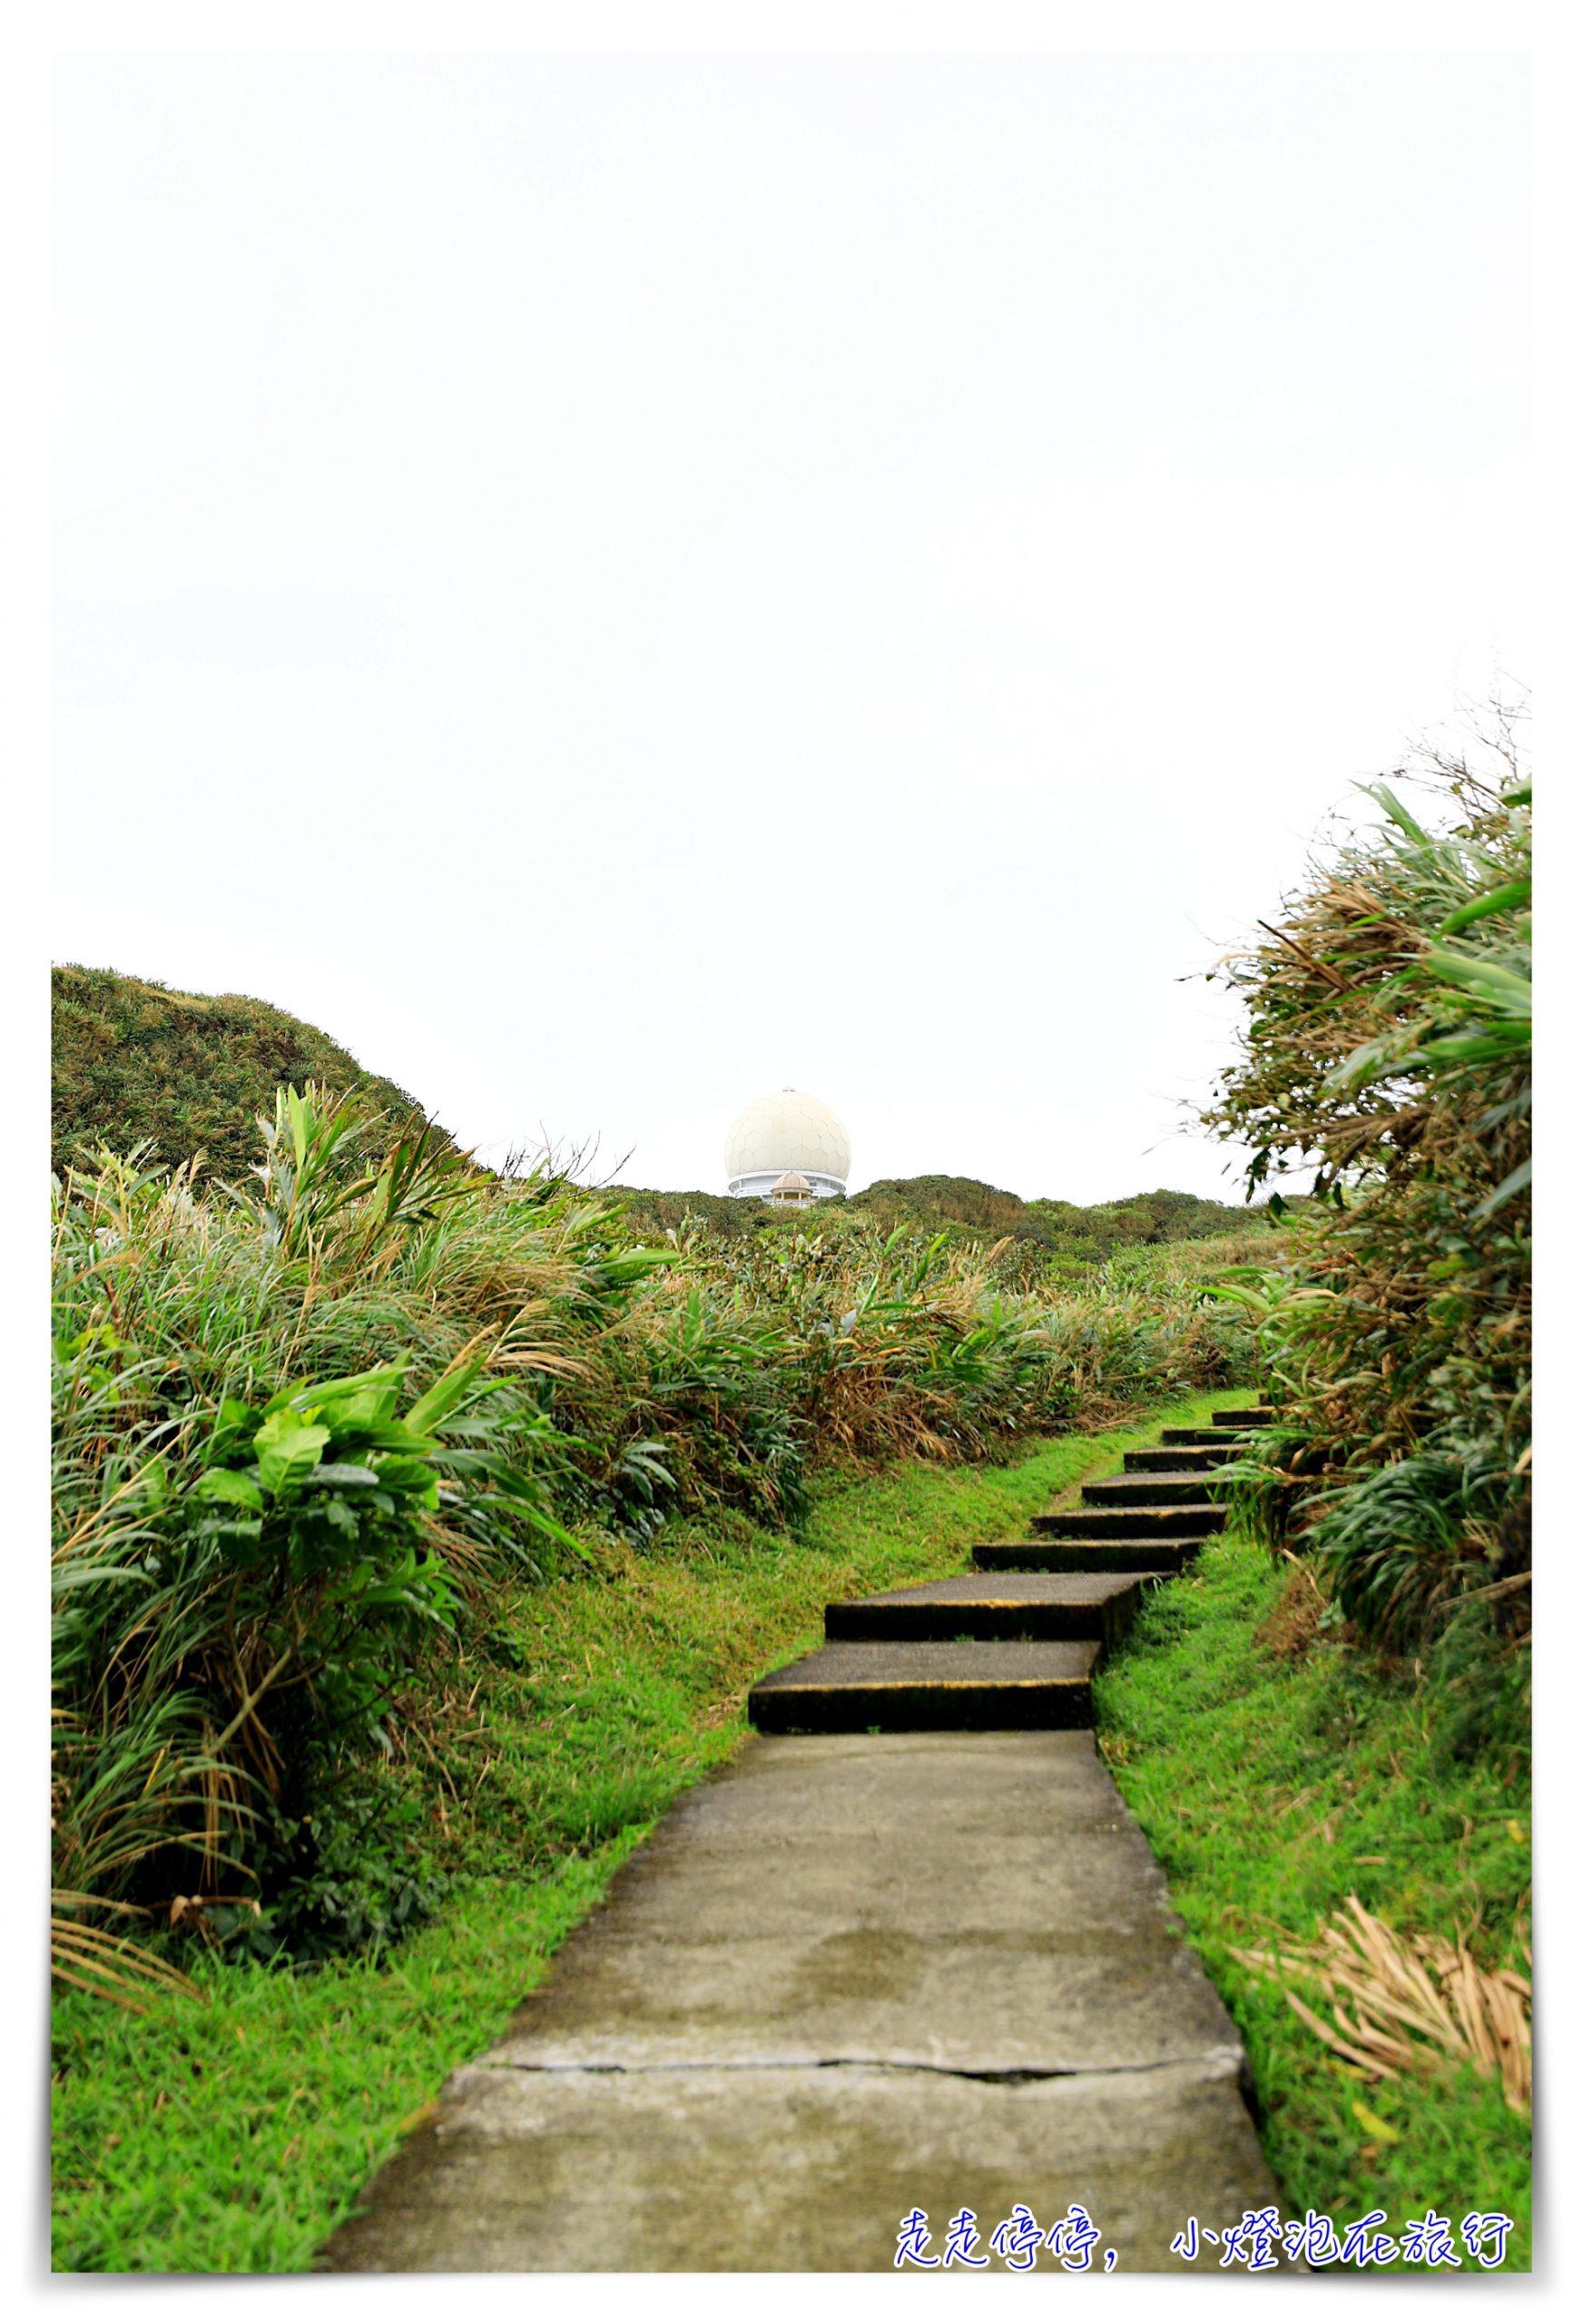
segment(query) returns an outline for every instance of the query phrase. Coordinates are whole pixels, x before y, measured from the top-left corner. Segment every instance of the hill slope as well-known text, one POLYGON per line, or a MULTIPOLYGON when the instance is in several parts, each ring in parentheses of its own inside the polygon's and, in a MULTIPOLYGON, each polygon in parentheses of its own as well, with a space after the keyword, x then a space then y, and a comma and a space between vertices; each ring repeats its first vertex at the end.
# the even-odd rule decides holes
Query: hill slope
POLYGON ((258 1000, 238 995, 200 996, 110 970, 65 964, 52 970, 52 1150, 57 1170, 101 1141, 120 1151, 144 1138, 153 1140, 158 1160, 173 1165, 202 1149, 218 1177, 243 1174, 260 1153, 256 1115, 272 1111, 276 1086, 312 1079, 337 1090, 356 1086, 383 1108, 405 1117, 417 1103, 392 1081, 366 1073, 352 1056, 316 1028, 258 1000))
POLYGON ((790 1221, 814 1219, 821 1235, 841 1231, 844 1221, 889 1231, 898 1227, 933 1234, 944 1231, 952 1244, 990 1243, 1004 1238, 1028 1248, 1034 1264, 1042 1264, 1041 1255, 1096 1264, 1129 1246, 1197 1240, 1244 1231, 1264 1217, 1265 1213, 1166 1189, 1086 1207, 1044 1197, 1031 1201, 975 1179, 939 1176, 878 1181, 848 1198, 819 1205, 814 1213, 777 1214, 762 1205, 713 1194, 619 1187, 637 1225, 652 1236, 680 1228, 689 1216, 726 1236, 795 1231, 790 1221))
POLYGON ((968 1229, 975 1235, 1037 1244, 1053 1254, 1097 1260, 1127 1246, 1199 1239, 1245 1229, 1250 1223, 1249 1209, 1165 1188, 1088 1206, 1042 1197, 1028 1200, 969 1178, 926 1176, 875 1182, 850 1198, 852 1206, 868 1213, 887 1228, 904 1223, 928 1223, 935 1229, 968 1229))
MULTIPOLYGON (((201 1149, 220 1178, 243 1175, 259 1156, 256 1115, 271 1111, 277 1086, 312 1079, 335 1090, 356 1087, 398 1118, 418 1108, 416 1100, 389 1080, 366 1073, 354 1058, 319 1029, 264 1002, 241 995, 201 996, 110 970, 65 964, 52 970, 53 1157, 56 1169, 102 1143, 118 1150, 152 1138, 158 1160, 173 1166, 201 1149)), ((1254 1213, 1168 1189, 1086 1207, 1042 1197, 1031 1201, 972 1178, 927 1175, 876 1182, 848 1199, 821 1206, 820 1231, 831 1233, 844 1216, 851 1225, 946 1233, 951 1243, 981 1243, 1008 1237, 1037 1265, 1046 1255, 1094 1264, 1127 1246, 1205 1238, 1245 1229, 1254 1213)), ((708 1193, 618 1187, 641 1231, 661 1236, 691 1216, 729 1237, 783 1228, 787 1222, 760 1205, 708 1193)))

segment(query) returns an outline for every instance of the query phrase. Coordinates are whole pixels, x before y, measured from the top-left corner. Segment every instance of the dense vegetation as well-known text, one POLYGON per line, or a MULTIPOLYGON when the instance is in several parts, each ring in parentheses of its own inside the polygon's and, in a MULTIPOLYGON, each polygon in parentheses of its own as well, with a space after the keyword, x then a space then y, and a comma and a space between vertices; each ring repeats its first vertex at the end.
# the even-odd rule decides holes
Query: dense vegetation
POLYGON ((56 1170, 104 1145, 121 1153, 146 1140, 152 1160, 175 1168, 202 1152, 214 1176, 244 1177, 258 1157, 257 1116, 273 1114, 276 1087, 313 1082, 338 1089, 359 1088, 373 1105, 400 1117, 416 1111, 413 1100, 388 1080, 364 1073, 352 1057, 319 1029, 266 1003, 240 995, 202 996, 172 990, 156 981, 73 964, 52 970, 52 1147, 56 1170))
POLYGON ((1298 2219, 1310 2208, 1344 2222, 1382 2209, 1395 2234, 1429 2207, 1458 2222, 1470 2211, 1500 2211, 1516 2221, 1507 2264, 1529 2266, 1530 2122, 1493 2071, 1450 2039, 1438 2044, 1423 1983, 1426 1961, 1457 1947, 1484 1974, 1526 1981, 1530 1974, 1531 1876, 1528 1794, 1518 1756, 1509 1748, 1461 1756, 1457 1704, 1402 1664, 1363 1651, 1326 1622, 1313 1571, 1229 1534, 1205 1551, 1196 1568, 1150 1600, 1124 1650, 1096 1681, 1100 1748, 1167 1874, 1172 1902, 1241 2029, 1253 2066, 1265 2150, 1298 2219), (1352 1916, 1351 1897, 1396 1938, 1415 1964, 1407 2024, 1412 2051, 1372 2034, 1401 2034, 1376 1978, 1364 1972, 1339 1993, 1298 1974, 1315 1931, 1352 1916))
POLYGON ((1374 785, 1380 818, 1332 848, 1227 976, 1249 1003, 1244 1044, 1207 1118, 1254 1154, 1250 1193, 1312 1167, 1313 1193, 1256 1216, 1165 1193, 1083 1210, 953 1178, 892 1181, 807 1213, 479 1170, 388 1087, 280 1088, 251 1054, 207 1098, 198 1051, 83 1036, 93 1012, 64 1008, 55 1225, 55 1892, 64 1993, 55 2016, 59 2263, 212 2270, 299 2267, 450 2064, 483 2042, 665 1801, 740 1740, 742 1685, 772 1655, 810 1642, 826 1595, 945 1571, 1115 1451, 1114 1429, 1161 1400, 1263 1376, 1281 1420, 1240 1467, 1240 1533, 1156 1595, 1099 1690, 1102 1745, 1250 2046, 1271 2156, 1299 2211, 1503 2209, 1526 2230, 1527 2128, 1519 2102, 1469 2053, 1384 2067, 1303 2002, 1303 1969, 1355 1896, 1415 1965, 1448 1958, 1513 1993, 1526 1965, 1529 1422, 1529 797, 1504 726, 1491 764, 1436 763, 1419 813, 1374 785))
MULTIPOLYGON (((955 1248, 1000 1246, 990 1263, 997 1279, 1010 1286, 1028 1287, 1098 1266, 1125 1250, 1243 1233, 1263 1222, 1263 1207, 1249 1208, 1164 1189, 1086 1207, 1047 1198, 1028 1200, 970 1177, 926 1176, 876 1181, 850 1196, 821 1206, 821 1232, 828 1237, 873 1230, 942 1236, 955 1248)), ((618 1188, 635 1224, 657 1238, 700 1222, 723 1236, 761 1236, 776 1232, 776 1216, 765 1206, 703 1193, 618 1188)))
POLYGON ((493 1590, 489 1622, 459 1638, 454 1660, 403 1688, 379 1783, 407 1821, 412 1878, 451 1883, 430 1918, 397 1945, 366 1947, 289 1971, 211 1947, 187 1953, 195 1993, 143 1992, 139 2016, 73 1992, 57 1995, 54 2029, 54 2239, 58 2269, 229 2272, 303 2269, 376 2168, 426 2113, 448 2071, 488 2043, 651 1822, 681 1790, 741 1748, 745 1688, 762 1669, 817 1643, 826 1600, 901 1585, 961 1568, 973 1540, 1010 1536, 1081 1477, 1114 1467, 1124 1446, 1153 1436, 1161 1419, 1201 1419, 1212 1398, 1154 1413, 1154 1424, 1026 1448, 1009 1466, 908 1462, 878 1477, 817 1480, 809 1515, 795 1535, 729 1512, 678 1520, 642 1549, 612 1536, 551 1581, 506 1577, 493 1590))
MULTIPOLYGON (((413 1877, 451 1883, 429 1920, 398 1946, 363 1948, 293 1974, 211 1946, 190 1959, 194 1993, 145 1992, 140 2016, 63 1993, 54 2016, 54 2250, 58 2268, 219 2272, 301 2269, 380 2162, 426 2114, 447 2072, 489 2043, 626 1854, 676 1794, 741 1745, 743 1689, 760 1669, 816 1643, 825 1600, 959 1569, 972 1541, 1021 1532, 1030 1515, 1173 1419, 1203 1420, 1213 1396, 1151 1415, 1150 1424, 1026 1449, 1008 1466, 907 1462, 877 1478, 816 1482, 811 1512, 795 1537, 736 1514, 680 1519, 643 1549, 614 1538, 553 1581, 503 1581, 487 1629, 461 1639, 442 1686, 403 1689, 380 1780, 410 1821, 413 1877)), ((1155 1598, 1100 1686, 1101 1747, 1171 1877, 1172 1897, 1249 2043, 1269 2152, 1293 2204, 1347 2218, 1499 2208, 1519 2221, 1509 2261, 1525 2264, 1528 2127, 1493 2081, 1448 2058, 1431 2074, 1370 2079, 1317 2035, 1243 1956, 1281 1930, 1306 1929, 1353 1891, 1398 1928, 1466 1929, 1481 1958, 1522 1962, 1529 1900, 1526 1804, 1501 1763, 1453 1758, 1431 1693, 1323 1629, 1308 1573, 1230 1538, 1155 1598)))
MULTIPOLYGON (((111 970, 64 964, 52 970, 52 1146, 56 1171, 107 1147, 119 1155, 145 1143, 151 1163, 175 1168, 202 1154, 209 1177, 246 1178, 259 1159, 259 1117, 272 1117, 278 1088, 307 1085, 357 1093, 393 1123, 420 1112, 415 1100, 388 1079, 365 1072, 350 1054, 319 1029, 264 1002, 240 995, 201 996, 111 970)), ((1242 1232, 1251 1224, 1248 1209, 1165 1189, 1088 1207, 1042 1198, 1031 1201, 971 1178, 929 1176, 877 1182, 821 1211, 821 1234, 872 1229, 946 1235, 952 1245, 1008 1243, 1017 1256, 1001 1255, 998 1275, 1033 1285, 1048 1257, 1100 1265, 1119 1249, 1242 1232)), ((616 1186, 606 1188, 636 1235, 656 1242, 701 1224, 726 1240, 773 1232, 777 1222, 765 1206, 698 1190, 681 1192, 616 1186)))
POLYGON ((801 1521, 818 1467, 982 1457, 1025 1436, 1103 1422, 1138 1400, 1232 1379, 1247 1362, 1246 1328, 1201 1291, 1204 1265, 1253 1246, 1180 1246, 1117 1261, 1081 1288, 1019 1295, 1000 1289, 978 1250, 872 1227, 826 1236, 820 1215, 781 1218, 768 1236, 725 1240, 698 1225, 654 1247, 634 1242, 620 1203, 547 1170, 496 1178, 421 1128, 311 1090, 280 1092, 252 1189, 109 1153, 60 1180, 56 1196, 55 1473, 56 1881, 65 1973, 109 1969, 101 1925, 135 1911, 237 1942, 315 1952, 389 1931, 424 1906, 373 1771, 394 1749, 391 1701, 415 1668, 440 1676, 463 1640, 485 1630, 501 1581, 573 1570, 612 1539, 641 1545, 676 1515, 739 1512, 772 1526, 801 1521))
POLYGON ((1247 1209, 1165 1188, 1087 1207, 1041 1196, 1027 1202, 969 1178, 925 1177, 874 1182, 852 1198, 853 1206, 869 1214, 887 1230, 916 1219, 965 1236, 1007 1236, 1016 1245, 1060 1257, 1098 1265, 1122 1250, 1244 1232, 1250 1223, 1247 1209))
POLYGON ((1369 787, 1384 820, 1343 840, 1288 902, 1266 941, 1227 970, 1249 1005, 1243 1049, 1209 1118, 1254 1150, 1253 1182, 1301 1164, 1315 1167, 1314 1201, 1294 1223, 1281 1261, 1231 1289, 1253 1324, 1283 1424, 1244 1470, 1244 1512, 1269 1540, 1289 1540, 1313 1557, 1339 1610, 1385 1648, 1432 1654, 1436 1680, 1465 1706, 1468 1737, 1526 1735, 1530 1568, 1531 795, 1503 722, 1480 766, 1441 758, 1419 771, 1429 800, 1422 822, 1383 783, 1369 787))

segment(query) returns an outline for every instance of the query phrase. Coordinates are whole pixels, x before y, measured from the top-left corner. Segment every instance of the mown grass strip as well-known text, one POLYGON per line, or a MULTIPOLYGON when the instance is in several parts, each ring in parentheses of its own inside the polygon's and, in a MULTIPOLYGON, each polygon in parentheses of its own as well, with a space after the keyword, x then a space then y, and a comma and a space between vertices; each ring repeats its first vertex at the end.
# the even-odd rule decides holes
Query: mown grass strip
POLYGON ((676 1528, 597 1573, 502 1595, 487 1657, 460 1669, 452 1683, 459 1709, 409 1760, 406 1779, 431 1817, 429 1848, 458 1882, 432 1922, 386 1955, 292 1972, 214 1960, 196 1965, 202 2000, 155 1997, 137 2020, 74 1994, 57 1999, 54 2030, 54 2266, 66 2270, 224 2273, 300 2270, 456 2064, 485 2046, 670 1800, 741 1747, 745 1689, 762 1669, 817 1644, 827 1600, 961 1571, 973 1541, 1003 1537, 1170 1420, 1191 1424, 1227 1397, 1224 1390, 1172 1405, 1125 1427, 1039 1443, 1006 1466, 952 1470, 911 1462, 882 1476, 824 1491, 799 1537, 768 1534, 743 1522, 676 1528))
POLYGON ((1299 2021, 1279 1987, 1235 1962, 1229 1948, 1265 1949, 1277 1930, 1305 1937, 1352 1893, 1400 1932, 1466 1933, 1485 1966, 1518 1966, 1531 1897, 1530 1827, 1519 1768, 1500 1752, 1457 1761, 1437 1727, 1434 1696, 1404 1668, 1376 1661, 1314 1626, 1317 1606, 1301 1578, 1247 1541, 1225 1536, 1207 1548, 1193 1571, 1154 1592, 1124 1650, 1095 1682, 1100 1747, 1168 1876, 1172 1903, 1243 2033, 1263 2103, 1264 2148, 1299 2217, 1309 2208, 1347 2222, 1383 2207, 1393 2230, 1433 2209, 1457 2224, 1469 2211, 1503 2211, 1518 2222, 1506 2265, 1529 2265, 1530 2139, 1528 2122, 1506 2107, 1499 2080, 1483 2081, 1469 2067, 1383 2083, 1365 2079, 1299 2021))

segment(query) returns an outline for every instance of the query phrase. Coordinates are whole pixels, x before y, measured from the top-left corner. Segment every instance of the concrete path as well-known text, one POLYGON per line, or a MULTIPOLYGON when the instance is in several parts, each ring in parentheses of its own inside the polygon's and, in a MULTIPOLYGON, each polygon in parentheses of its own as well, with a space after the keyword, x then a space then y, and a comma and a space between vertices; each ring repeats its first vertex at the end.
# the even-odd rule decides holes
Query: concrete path
POLYGON ((1278 2199, 1241 2094, 1246 2064, 1232 2023, 1170 1920, 1162 1876, 1084 1731, 756 1737, 729 1770, 687 1794, 622 1872, 496 2049, 451 2078, 437 2117, 374 2181, 368 2210, 335 2236, 321 2264, 340 2270, 890 2270, 903 2215, 925 2211, 936 2256, 956 2213, 976 2213, 979 2257, 1019 2202, 1045 2227, 1083 2205, 1119 2271, 1182 2269, 1169 2247, 1190 2216, 1219 2229, 1278 2199))

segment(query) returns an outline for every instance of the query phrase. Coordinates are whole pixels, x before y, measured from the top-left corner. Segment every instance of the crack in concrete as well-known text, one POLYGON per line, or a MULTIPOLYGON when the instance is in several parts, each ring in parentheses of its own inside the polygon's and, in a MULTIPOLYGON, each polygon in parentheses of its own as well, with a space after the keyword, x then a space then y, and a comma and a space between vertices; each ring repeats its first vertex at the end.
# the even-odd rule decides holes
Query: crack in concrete
POLYGON ((1096 2079, 1108 2076, 1171 2072, 1195 2065, 1208 2066, 1244 2081, 1248 2070, 1244 2053, 1228 2047, 1217 2047, 1163 2059, 1151 2059, 1108 2065, 1001 2068, 955 2066, 930 2061, 855 2055, 821 2058, 770 2058, 592 2063, 546 2063, 511 2059, 479 2059, 475 2070, 550 2075, 636 2075, 772 2072, 803 2073, 858 2068, 884 2073, 933 2074, 958 2080, 1011 2085, 1067 2079, 1096 2079))

